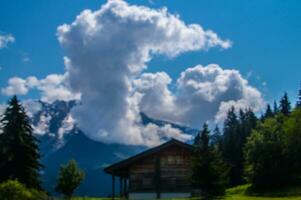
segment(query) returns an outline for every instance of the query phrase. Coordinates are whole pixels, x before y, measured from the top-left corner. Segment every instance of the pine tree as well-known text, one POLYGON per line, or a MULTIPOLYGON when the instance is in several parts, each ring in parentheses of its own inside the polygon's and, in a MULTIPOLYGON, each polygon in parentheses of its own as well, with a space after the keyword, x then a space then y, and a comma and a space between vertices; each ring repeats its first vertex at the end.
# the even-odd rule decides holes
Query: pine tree
POLYGON ((210 146, 210 140, 209 136, 210 132, 206 123, 205 123, 201 132, 195 137, 194 146, 195 150, 192 159, 192 177, 191 175, 192 184, 195 189, 199 189, 203 191, 203 195, 213 196, 223 194, 225 189, 226 178, 227 168, 221 157, 219 153, 214 146, 210 146))
POLYGON ((251 130, 255 127, 257 123, 257 119, 252 109, 240 110, 239 113, 239 119, 237 116, 233 107, 229 111, 226 119, 224 123, 224 128, 223 143, 222 152, 225 162, 230 166, 229 177, 229 182, 230 186, 241 184, 245 182, 243 177, 244 169, 244 164, 245 160, 244 159, 243 148, 245 144, 247 139, 251 135, 251 130))
POLYGON ((2 158, 0 162, 0 182, 10 179, 16 179, 20 182, 31 188, 41 189, 41 183, 39 175, 39 171, 41 167, 40 161, 40 157, 38 145, 38 141, 32 133, 32 128, 29 121, 24 109, 15 95, 8 103, 8 106, 4 113, 2 120, 1 118, 2 130, 2 134, 0 134, 0 150, 2 158))
POLYGON ((274 101, 273 108, 273 114, 276 115, 279 111, 279 109, 276 101, 274 101))
POLYGON ((239 184, 242 182, 242 175, 240 163, 240 157, 241 157, 239 152, 240 150, 240 141, 239 132, 240 128, 239 121, 235 112, 235 110, 233 106, 228 112, 227 117, 224 123, 223 138, 223 145, 222 154, 225 161, 230 167, 231 168, 229 174, 229 183, 231 186, 239 184))
POLYGON ((214 146, 220 151, 222 150, 222 144, 223 140, 222 142, 223 138, 220 130, 218 126, 219 125, 216 125, 214 131, 213 129, 213 133, 211 137, 211 144, 214 146))
POLYGON ((280 112, 286 116, 288 116, 290 114, 291 110, 291 104, 288 97, 287 93, 285 92, 283 97, 281 98, 280 103, 280 112))
POLYGON ((272 110, 270 105, 268 104, 267 103, 266 111, 264 115, 264 118, 270 118, 274 116, 274 114, 272 110))
POLYGON ((296 106, 297 108, 301 108, 301 83, 300 85, 300 90, 299 88, 298 98, 296 106))

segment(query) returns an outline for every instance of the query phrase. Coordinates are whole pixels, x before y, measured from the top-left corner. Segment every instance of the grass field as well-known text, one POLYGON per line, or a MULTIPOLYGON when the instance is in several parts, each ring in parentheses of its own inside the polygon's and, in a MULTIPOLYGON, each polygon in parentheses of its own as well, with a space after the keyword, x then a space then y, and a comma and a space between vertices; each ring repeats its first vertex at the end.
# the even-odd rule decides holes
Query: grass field
MULTIPOLYGON (((231 188, 226 191, 226 195, 218 200, 301 200, 301 186, 290 187, 288 188, 284 188, 280 190, 276 190, 272 192, 259 195, 260 194, 252 194, 251 196, 246 194, 247 189, 249 185, 241 185, 243 186, 239 186, 232 188, 231 188)), ((76 197, 78 198, 73 198, 73 200, 110 200, 110 198, 91 198, 85 197, 87 198, 81 197, 76 197)), ((192 198, 190 199, 167 199, 170 200, 197 200, 197 198, 192 198)))
POLYGON ((246 191, 248 187, 248 185, 242 185, 244 186, 239 186, 234 188, 228 189, 224 198, 224 200, 301 200, 301 186, 295 187, 285 188, 281 190, 270 192, 272 193, 266 193, 263 195, 255 194, 251 196, 246 194, 246 191))

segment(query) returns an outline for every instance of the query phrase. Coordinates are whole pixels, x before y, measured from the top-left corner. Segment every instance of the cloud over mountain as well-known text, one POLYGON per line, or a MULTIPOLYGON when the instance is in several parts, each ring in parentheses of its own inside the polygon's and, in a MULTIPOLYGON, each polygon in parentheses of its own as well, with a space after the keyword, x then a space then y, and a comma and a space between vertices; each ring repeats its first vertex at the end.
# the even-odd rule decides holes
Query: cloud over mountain
POLYGON ((67 73, 72 90, 81 94, 82 104, 74 109, 73 115, 82 129, 92 138, 108 142, 118 142, 122 141, 128 144, 147 144, 151 145, 160 142, 159 132, 165 132, 182 140, 189 139, 190 136, 182 135, 169 128, 165 130, 141 126, 139 102, 141 97, 133 87, 133 80, 146 66, 154 54, 162 54, 172 58, 181 53, 196 50, 206 50, 213 47, 230 48, 231 42, 220 39, 213 31, 206 31, 200 26, 195 24, 187 25, 177 16, 168 13, 166 8, 156 10, 141 6, 132 6, 123 1, 109 1, 97 11, 85 10, 71 24, 64 24, 58 28, 58 38, 66 54, 67 73))
POLYGON ((180 123, 194 127, 200 127, 203 122, 209 121, 219 123, 225 119, 227 113, 231 106, 244 109, 251 108, 258 112, 264 104, 261 94, 257 89, 249 85, 247 80, 245 80, 237 70, 223 69, 215 63, 207 66, 198 65, 187 69, 182 73, 176 82, 175 88, 173 93, 167 88, 171 82, 170 76, 163 72, 153 74, 147 73, 142 75, 139 79, 135 80, 135 84, 137 91, 143 94, 140 104, 141 110, 153 117, 180 123))
POLYGON ((15 78, 9 81, 9 86, 1 90, 5 94, 10 95, 14 93, 26 94, 32 87, 41 91, 42 100, 51 102, 57 99, 61 100, 80 99, 81 103, 74 107, 72 111, 72 120, 66 120, 66 128, 69 122, 75 123, 89 138, 109 143, 117 143, 152 146, 172 137, 185 141, 192 137, 183 133, 179 130, 168 125, 161 127, 154 124, 142 125, 140 112, 144 112, 152 117, 180 123, 194 127, 198 127, 204 122, 209 120, 219 122, 223 119, 228 108, 232 105, 242 108, 251 107, 256 110, 260 109, 264 102, 259 91, 248 84, 238 71, 222 69, 219 65, 197 66, 186 69, 176 81, 172 80, 166 72, 148 73, 143 73, 152 57, 159 54, 171 58, 186 52, 202 50, 206 51, 214 47, 226 49, 231 47, 231 41, 221 39, 213 30, 206 30, 197 24, 186 24, 176 15, 170 14, 166 8, 158 9, 153 9, 142 6, 130 5, 123 1, 115 0, 110 0, 97 11, 85 10, 79 14, 72 23, 59 26, 57 30, 57 37, 64 51, 66 71, 64 75, 52 74, 40 80, 32 76, 26 79, 15 78), (170 90, 172 84, 174 90, 170 90))

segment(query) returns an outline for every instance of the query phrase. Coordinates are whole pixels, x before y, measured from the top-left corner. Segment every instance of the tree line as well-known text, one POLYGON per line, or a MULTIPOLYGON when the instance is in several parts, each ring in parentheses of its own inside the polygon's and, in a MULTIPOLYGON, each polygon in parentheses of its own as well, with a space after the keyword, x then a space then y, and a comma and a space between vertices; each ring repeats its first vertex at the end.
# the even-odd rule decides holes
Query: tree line
POLYGON ((250 190, 258 192, 300 183, 301 179, 301 94, 301 86, 298 95, 298 99, 295 106, 292 106, 286 92, 277 104, 275 100, 273 106, 268 104, 263 114, 258 118, 251 108, 243 110, 242 109, 236 110, 233 106, 228 112, 221 131, 217 125, 211 133, 206 122, 202 129, 196 136, 194 140, 194 153, 191 168, 191 181, 194 187, 201 190, 206 195, 223 195, 225 188, 247 183, 251 184, 250 190))

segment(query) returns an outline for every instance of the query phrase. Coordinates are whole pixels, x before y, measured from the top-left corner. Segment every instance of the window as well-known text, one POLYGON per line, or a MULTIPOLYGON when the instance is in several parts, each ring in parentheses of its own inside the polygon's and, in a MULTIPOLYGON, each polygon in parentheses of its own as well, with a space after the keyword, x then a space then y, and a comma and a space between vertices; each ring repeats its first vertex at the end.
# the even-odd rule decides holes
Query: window
POLYGON ((174 164, 182 164, 184 163, 184 159, 182 155, 169 155, 167 158, 167 163, 171 165, 174 164))
POLYGON ((171 155, 170 154, 167 158, 168 165, 169 164, 175 164, 175 157, 171 155))
POLYGON ((177 155, 176 158, 176 164, 183 164, 184 163, 184 159, 183 156, 177 155))

